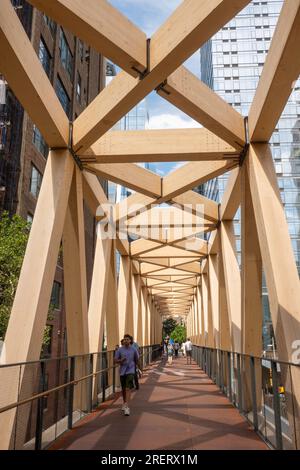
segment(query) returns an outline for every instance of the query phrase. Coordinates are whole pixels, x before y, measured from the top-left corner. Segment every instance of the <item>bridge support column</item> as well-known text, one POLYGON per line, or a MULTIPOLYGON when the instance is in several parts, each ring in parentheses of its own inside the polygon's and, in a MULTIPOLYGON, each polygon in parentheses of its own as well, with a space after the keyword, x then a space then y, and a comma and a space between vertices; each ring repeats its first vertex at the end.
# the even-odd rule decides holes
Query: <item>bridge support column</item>
MULTIPOLYGON (((112 240, 111 247, 111 251, 109 259, 108 272, 108 276, 107 299, 105 312, 106 316, 106 329, 107 347, 108 351, 114 351, 115 347, 120 344, 119 331, 119 321, 118 298, 117 280, 116 261, 116 245, 115 240, 112 240)), ((109 385, 112 385, 113 375, 113 371, 111 368, 108 375, 109 381, 109 385)), ((108 366, 111 367, 113 363, 114 354, 110 354, 108 362, 108 366)), ((116 373, 116 379, 118 384, 118 377, 116 373)))
MULTIPOLYGON (((300 298, 299 279, 283 206, 281 200, 274 165, 270 148, 268 144, 257 144, 251 145, 247 164, 251 193, 261 254, 268 292, 273 326, 275 334, 279 358, 285 361, 296 361, 299 347, 300 311, 300 298)), ((290 426, 293 430, 293 423, 296 422, 296 430, 297 442, 300 443, 300 369, 292 366, 290 372, 281 366, 281 372, 286 390, 290 426), (291 419, 294 405, 295 420, 291 419), (292 380, 292 388, 290 381, 290 376, 292 380)))
MULTIPOLYGON (((67 150, 50 151, 48 158, 24 259, 17 289, 11 313, 1 357, 1 362, 5 364, 29 361, 38 361, 40 357, 44 330, 46 323, 53 283, 65 218, 74 169, 74 161, 67 150)), ((1 370, 0 380, 6 382, 6 390, 9 390, 9 399, 11 403, 32 395, 37 371, 27 365, 21 372, 20 377, 13 370, 11 374, 8 369, 1 370)), ((13 444, 14 430, 16 411, 15 409, 0 415, 0 449, 9 449, 13 444)), ((18 426, 15 445, 20 449, 25 439, 26 427, 31 405, 22 407, 22 413, 18 412, 18 426)), ((8 403, 7 396, 0 399, 4 403, 8 403)))
POLYGON ((133 307, 132 292, 132 271, 131 260, 129 256, 121 255, 118 291, 119 314, 120 338, 123 338, 124 334, 134 335, 133 307))

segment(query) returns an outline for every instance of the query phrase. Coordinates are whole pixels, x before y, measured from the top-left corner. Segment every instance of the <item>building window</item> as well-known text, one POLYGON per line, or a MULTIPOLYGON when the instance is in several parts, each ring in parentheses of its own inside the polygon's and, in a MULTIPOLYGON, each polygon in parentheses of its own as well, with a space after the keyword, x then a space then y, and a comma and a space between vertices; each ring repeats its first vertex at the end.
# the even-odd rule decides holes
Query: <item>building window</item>
POLYGON ((55 37, 56 31, 56 23, 50 18, 46 15, 44 13, 43 18, 45 23, 48 27, 53 38, 55 37))
POLYGON ((51 69, 51 56, 42 38, 40 39, 39 52, 39 59, 48 77, 50 77, 51 69))
POLYGON ((60 297, 61 285, 59 282, 55 281, 54 281, 52 289, 51 299, 50 302, 52 306, 56 309, 60 309, 60 297))
POLYGON ((30 188, 30 192, 33 196, 37 198, 40 190, 42 179, 42 175, 32 163, 31 167, 31 171, 30 188))
POLYGON ((67 42, 65 35, 62 30, 61 28, 60 30, 59 50, 61 61, 70 78, 71 79, 72 79, 73 71, 73 56, 71 52, 70 48, 67 42))
POLYGON ((47 158, 49 150, 49 149, 45 141, 38 128, 34 125, 33 130, 33 142, 35 146, 42 155, 46 158, 47 158))
POLYGON ((82 91, 81 84, 81 77, 79 73, 80 72, 77 72, 77 76, 76 93, 76 97, 78 102, 81 103, 81 95, 82 91))
POLYGON ((70 117, 70 100, 66 91, 59 77, 57 77, 56 86, 56 92, 59 99, 68 117, 70 117))

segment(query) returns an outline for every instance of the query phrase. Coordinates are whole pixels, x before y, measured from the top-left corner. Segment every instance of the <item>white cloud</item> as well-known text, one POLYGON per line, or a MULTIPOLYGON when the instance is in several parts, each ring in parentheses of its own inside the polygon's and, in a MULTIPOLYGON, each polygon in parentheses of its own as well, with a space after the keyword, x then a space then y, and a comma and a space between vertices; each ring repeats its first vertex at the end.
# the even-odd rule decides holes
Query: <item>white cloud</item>
POLYGON ((148 127, 150 129, 165 129, 188 128, 198 128, 202 126, 192 119, 187 117, 186 119, 179 115, 166 113, 161 113, 163 114, 154 115, 150 117, 148 127))

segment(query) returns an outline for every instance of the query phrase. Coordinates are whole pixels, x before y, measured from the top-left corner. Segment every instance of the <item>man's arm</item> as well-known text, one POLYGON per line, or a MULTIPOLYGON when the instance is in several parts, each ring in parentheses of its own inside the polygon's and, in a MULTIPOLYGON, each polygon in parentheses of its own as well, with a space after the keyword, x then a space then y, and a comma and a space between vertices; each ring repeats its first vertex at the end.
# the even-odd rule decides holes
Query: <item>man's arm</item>
POLYGON ((115 364, 122 364, 126 358, 121 358, 119 350, 117 350, 115 354, 114 361, 115 364))

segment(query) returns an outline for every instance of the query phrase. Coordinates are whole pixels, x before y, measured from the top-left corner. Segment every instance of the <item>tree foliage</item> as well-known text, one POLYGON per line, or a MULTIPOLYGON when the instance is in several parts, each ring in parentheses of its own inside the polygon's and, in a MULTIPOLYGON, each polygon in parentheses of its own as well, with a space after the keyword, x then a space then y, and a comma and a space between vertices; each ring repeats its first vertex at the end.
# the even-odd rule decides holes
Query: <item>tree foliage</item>
POLYGON ((6 211, 1 215, 0 224, 0 337, 4 338, 14 297, 16 290, 23 259, 29 234, 30 226, 24 219, 15 214, 11 219, 6 211))
POLYGON ((186 327, 183 325, 177 325, 171 334, 171 338, 175 341, 173 342, 183 343, 186 339, 186 327))
POLYGON ((175 328, 176 328, 177 324, 176 319, 175 321, 172 317, 168 317, 163 323, 163 332, 164 336, 170 336, 170 335, 175 328))
MULTIPOLYGON (((7 212, 2 212, 0 220, 0 339, 4 339, 14 298, 17 286, 21 268, 29 235, 31 224, 26 222, 23 218, 17 215, 10 217, 7 212)), ((50 343, 50 327, 46 325, 43 338, 43 344, 46 345, 50 343)), ((53 313, 53 308, 50 304, 49 311, 50 315, 53 313)), ((48 320, 54 319, 49 316, 48 316, 48 320)))

